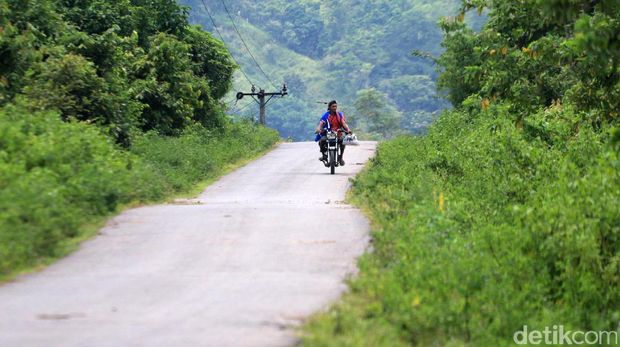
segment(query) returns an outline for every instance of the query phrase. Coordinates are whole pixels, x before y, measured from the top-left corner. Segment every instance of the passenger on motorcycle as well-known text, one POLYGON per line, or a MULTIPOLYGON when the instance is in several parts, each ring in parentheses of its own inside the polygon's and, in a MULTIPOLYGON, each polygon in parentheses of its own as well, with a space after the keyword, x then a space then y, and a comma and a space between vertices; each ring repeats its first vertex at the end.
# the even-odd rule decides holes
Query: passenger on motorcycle
POLYGON ((327 141, 325 136, 328 130, 326 129, 337 130, 340 152, 338 155, 338 161, 339 165, 344 166, 345 164, 343 157, 345 146, 343 143, 343 133, 342 129, 351 134, 351 131, 342 112, 337 112, 337 102, 333 100, 328 103, 328 111, 322 115, 321 119, 316 129, 315 133, 318 134, 317 139, 322 156, 318 159, 324 162, 327 162, 327 141))

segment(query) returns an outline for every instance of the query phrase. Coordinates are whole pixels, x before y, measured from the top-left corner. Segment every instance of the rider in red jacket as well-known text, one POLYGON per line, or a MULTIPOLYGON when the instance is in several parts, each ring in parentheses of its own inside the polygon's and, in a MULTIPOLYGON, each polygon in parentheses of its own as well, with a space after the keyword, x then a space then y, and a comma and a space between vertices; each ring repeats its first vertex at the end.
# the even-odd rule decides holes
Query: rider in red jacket
POLYGON ((321 118, 315 132, 321 135, 319 142, 319 145, 322 156, 318 159, 324 162, 327 162, 327 142, 325 137, 326 129, 337 129, 340 152, 338 158, 339 165, 344 166, 345 164, 343 157, 345 146, 343 143, 343 132, 340 130, 343 129, 349 133, 352 133, 346 121, 344 114, 337 111, 337 102, 333 100, 328 103, 328 111, 321 118))

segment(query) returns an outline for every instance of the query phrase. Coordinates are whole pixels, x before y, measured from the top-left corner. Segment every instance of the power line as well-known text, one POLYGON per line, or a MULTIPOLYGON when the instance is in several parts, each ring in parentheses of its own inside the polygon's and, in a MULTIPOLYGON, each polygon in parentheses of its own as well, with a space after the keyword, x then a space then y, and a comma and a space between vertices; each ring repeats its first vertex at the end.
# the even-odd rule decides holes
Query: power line
POLYGON ((254 84, 249 78, 246 74, 241 67, 241 65, 234 57, 231 50, 229 48, 226 44, 222 34, 220 32, 216 25, 213 17, 204 0, 201 0, 202 3, 212 23, 214 28, 218 34, 223 43, 226 48, 230 53, 231 57, 235 63, 236 63, 239 68, 239 69, 247 81, 253 86, 254 84))
POLYGON ((251 105, 254 105, 252 104, 254 103, 250 102, 248 103, 242 107, 237 109, 236 111, 239 112, 243 110, 251 105))
POLYGON ((258 68, 267 79, 272 85, 273 87, 277 89, 277 88, 273 82, 265 72, 257 61, 243 38, 234 22, 233 18, 228 9, 224 0, 221 0, 222 3, 226 12, 227 12, 229 18, 230 18, 232 26, 241 40, 247 51, 258 68))
MULTIPOLYGON (((238 106, 237 108, 237 102, 235 102, 235 103, 229 106, 229 112, 230 112, 239 116, 243 116, 241 112, 250 106, 254 104, 253 102, 250 102, 239 108, 238 106)), ((252 121, 254 121, 254 115, 252 115, 252 121)))
POLYGON ((229 110, 233 110, 236 105, 238 100, 234 99, 236 100, 223 101, 223 104, 226 105, 226 109, 229 110))
POLYGON ((228 109, 233 112, 238 112, 242 110, 243 110, 249 106, 255 104, 252 102, 250 102, 239 108, 237 106, 239 99, 234 98, 236 99, 224 102, 227 106, 228 109))

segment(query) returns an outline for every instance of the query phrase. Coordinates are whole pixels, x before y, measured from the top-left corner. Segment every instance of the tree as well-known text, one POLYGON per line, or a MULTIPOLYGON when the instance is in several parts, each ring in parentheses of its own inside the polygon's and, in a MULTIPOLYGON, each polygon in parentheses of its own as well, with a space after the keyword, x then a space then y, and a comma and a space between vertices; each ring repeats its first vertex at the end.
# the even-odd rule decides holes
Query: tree
POLYGON ((184 41, 190 45, 190 49, 193 65, 193 70, 195 75, 209 80, 211 87, 212 98, 221 99, 230 89, 232 85, 232 76, 234 71, 237 67, 233 61, 231 56, 222 42, 216 39, 209 33, 201 29, 197 26, 192 26, 187 31, 184 41))
POLYGON ((398 134, 402 115, 389 100, 386 95, 373 88, 358 91, 356 100, 354 104, 356 112, 356 116, 352 118, 353 126, 359 127, 363 130, 372 134, 377 134, 384 138, 390 138, 398 134))
POLYGON ((122 145, 129 146, 131 142, 130 137, 131 131, 137 128, 142 105, 134 99, 124 87, 123 81, 110 82, 98 76, 95 65, 80 55, 66 54, 58 57, 53 57, 34 65, 29 72, 24 93, 30 100, 34 107, 41 110, 53 109, 59 110, 62 120, 77 120, 90 122, 100 125, 122 145))
POLYGON ((111 2, 99 0, 0 0, 0 83, 0 106, 10 102, 24 93, 34 109, 57 109, 63 120, 79 120, 99 125, 122 145, 130 146, 130 134, 137 130, 156 130, 167 135, 179 134, 183 128, 195 122, 211 127, 220 126, 225 121, 218 100, 230 89, 233 71, 236 67, 222 43, 197 27, 190 27, 187 22, 187 8, 181 6, 174 0, 120 0, 111 2))
POLYGON ((450 101, 456 106, 471 98, 470 102, 479 101, 484 109, 494 100, 508 100, 512 112, 517 115, 517 122, 533 111, 562 102, 574 104, 578 110, 587 110, 594 122, 617 119, 620 97, 620 4, 616 1, 560 0, 542 1, 526 2, 504 2, 466 1, 462 11, 478 6, 480 12, 485 7, 489 7, 489 21, 478 34, 466 27, 463 21, 464 14, 442 20, 441 26, 445 33, 443 45, 446 49, 438 61, 444 70, 438 81, 439 87, 446 92, 450 101), (532 16, 540 19, 532 22, 532 16))

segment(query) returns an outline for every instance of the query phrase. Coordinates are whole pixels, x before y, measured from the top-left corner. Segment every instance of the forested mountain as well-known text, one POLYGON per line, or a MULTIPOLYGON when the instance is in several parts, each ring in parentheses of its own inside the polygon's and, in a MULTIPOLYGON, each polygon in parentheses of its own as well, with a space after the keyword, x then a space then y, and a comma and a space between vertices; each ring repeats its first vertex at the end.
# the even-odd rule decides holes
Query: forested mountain
MULTIPOLYGON (((421 132, 431 121, 436 113, 448 105, 441 99, 436 97, 435 82, 437 72, 431 60, 412 55, 412 50, 418 50, 437 57, 440 53, 441 32, 437 24, 440 17, 457 13, 459 2, 455 0, 433 1, 420 0, 378 1, 323 1, 311 0, 297 1, 271 0, 259 2, 249 1, 215 1, 185 0, 181 2, 191 7, 190 20, 201 25, 215 35, 222 34, 225 42, 252 82, 268 91, 278 88, 285 82, 289 88, 290 95, 269 105, 267 123, 280 131, 283 136, 291 136, 298 140, 308 139, 324 106, 316 102, 337 99, 344 111, 357 126, 358 130, 390 136, 402 131, 412 133, 421 132), (373 117, 399 118, 392 129, 372 129, 373 117), (381 112, 354 107, 359 98, 357 105, 371 105, 373 100, 385 105, 381 112), (267 75, 262 74, 243 44, 242 39, 267 75), (207 11, 211 12, 216 28, 207 11), (233 26, 234 22, 241 38, 233 26)), ((246 98, 235 106, 232 92, 228 97, 233 111, 246 107, 239 113, 256 117, 259 108, 246 98)), ((251 85, 241 73, 236 73, 234 90, 249 91, 251 85)), ((480 17, 472 16, 474 22, 479 26, 480 17)))

